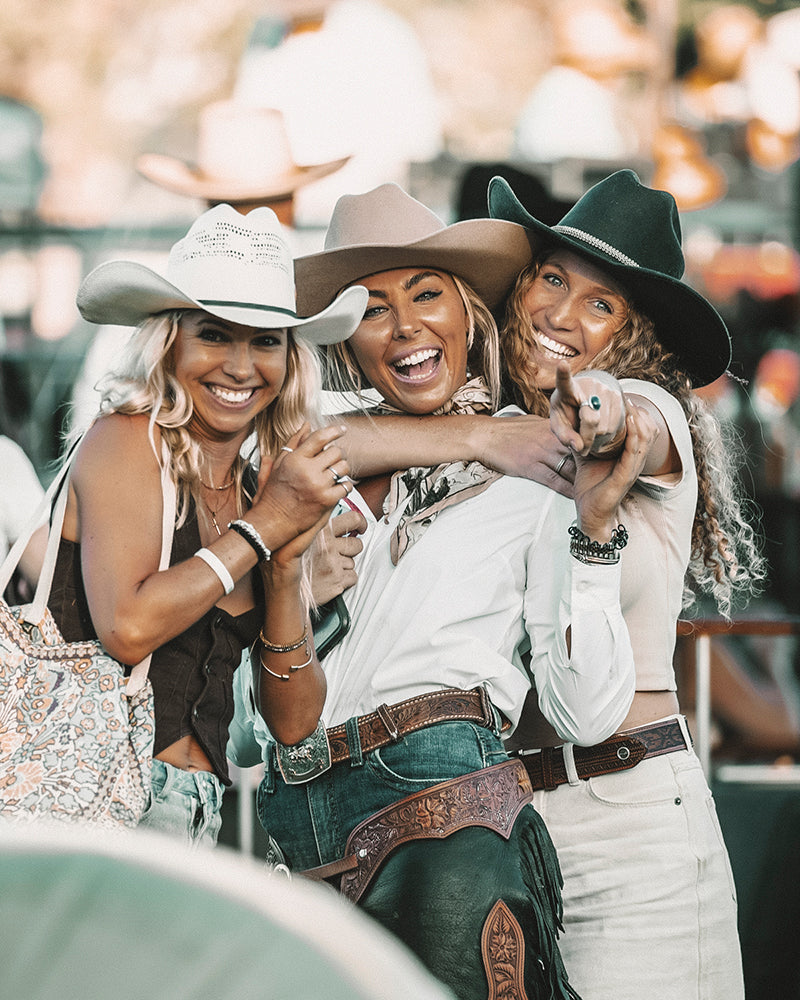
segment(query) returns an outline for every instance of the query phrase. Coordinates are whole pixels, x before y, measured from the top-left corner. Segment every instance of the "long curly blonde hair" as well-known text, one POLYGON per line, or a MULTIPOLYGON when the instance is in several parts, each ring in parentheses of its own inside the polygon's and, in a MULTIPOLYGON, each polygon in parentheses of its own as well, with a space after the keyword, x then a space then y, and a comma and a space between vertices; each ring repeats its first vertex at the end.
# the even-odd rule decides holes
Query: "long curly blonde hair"
MULTIPOLYGON (((500 353, 498 329, 492 313, 473 289, 459 277, 449 272, 445 272, 451 277, 463 303, 468 323, 468 370, 474 376, 482 376, 490 392, 492 411, 498 408, 501 396, 500 353)), ((353 350, 347 340, 325 349, 323 358, 325 387, 333 391, 354 394, 364 404, 363 393, 369 386, 356 360, 353 350)))
MULTIPOLYGON (((681 370, 676 357, 660 345, 653 322, 629 303, 629 315, 623 327, 592 361, 592 368, 606 371, 617 378, 632 378, 659 384, 680 402, 689 426, 698 481, 698 496, 692 532, 691 552, 684 595, 684 608, 691 606, 701 592, 710 595, 725 618, 760 591, 768 571, 755 530, 749 520, 758 517, 755 505, 744 497, 736 470, 743 462, 741 443, 731 427, 724 431, 711 409, 694 393, 689 376, 681 370)), ((505 364, 506 391, 528 411, 545 417, 549 414, 549 395, 536 387, 537 368, 532 359, 533 331, 524 299, 546 257, 546 253, 522 271, 507 300, 501 331, 501 348, 505 364)))
MULTIPOLYGON (((188 429, 193 410, 191 398, 175 375, 173 348, 185 310, 176 310, 150 317, 138 326, 129 340, 118 367, 101 381, 98 387, 101 394, 100 413, 148 414, 151 426, 157 426, 169 449, 172 475, 178 490, 179 525, 185 518, 191 497, 197 498, 204 461, 200 445, 188 429)), ((257 464, 261 454, 275 458, 282 446, 306 420, 313 426, 321 426, 318 408, 321 383, 320 365, 315 350, 290 330, 287 339, 287 368, 284 383, 275 400, 255 417, 252 428, 253 442, 249 454, 242 456, 235 466, 236 494, 242 507, 242 476, 247 459, 257 464)))

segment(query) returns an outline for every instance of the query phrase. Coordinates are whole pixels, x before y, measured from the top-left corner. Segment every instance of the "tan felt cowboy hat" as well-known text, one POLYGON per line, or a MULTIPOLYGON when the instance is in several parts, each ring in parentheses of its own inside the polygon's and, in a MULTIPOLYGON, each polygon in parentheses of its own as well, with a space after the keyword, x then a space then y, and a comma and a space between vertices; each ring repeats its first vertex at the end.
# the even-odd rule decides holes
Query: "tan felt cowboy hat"
POLYGON ((297 189, 336 171, 348 161, 348 157, 313 165, 298 165, 293 161, 283 115, 276 109, 252 107, 230 101, 220 101, 207 106, 200 114, 196 165, 162 154, 144 154, 137 159, 136 168, 147 179, 173 192, 214 202, 227 203, 282 200, 292 196, 297 189))
POLYGON ((305 312, 323 308, 339 290, 363 277, 387 270, 420 266, 430 266, 457 275, 471 286, 490 308, 498 304, 519 272, 532 258, 530 242, 523 228, 513 223, 487 219, 466 220, 448 226, 435 214, 395 184, 385 184, 363 194, 342 196, 336 203, 328 230, 323 251, 298 258, 295 262, 298 290, 298 307, 305 312))
POLYGON ((615 172, 589 189, 555 226, 550 227, 533 217, 520 202, 505 179, 497 176, 490 181, 488 196, 491 217, 516 222, 526 227, 537 253, 548 248, 568 248, 598 263, 627 289, 637 307, 655 323, 655 335, 663 346, 675 355, 680 367, 690 376, 696 388, 712 382, 726 371, 731 359, 731 340, 725 323, 710 302, 681 280, 684 270, 679 214, 672 194, 644 186, 634 172, 628 169, 615 172))
POLYGON ((368 298, 366 289, 357 285, 347 289, 325 308, 301 317, 296 311, 293 261, 274 211, 264 206, 243 215, 224 203, 204 212, 193 224, 186 235, 172 247, 164 276, 139 263, 118 259, 101 264, 86 276, 78 291, 77 304, 82 316, 93 323, 133 326, 160 312, 176 309, 200 309, 229 321, 263 329, 290 328, 314 344, 332 344, 349 338, 363 317, 368 298))

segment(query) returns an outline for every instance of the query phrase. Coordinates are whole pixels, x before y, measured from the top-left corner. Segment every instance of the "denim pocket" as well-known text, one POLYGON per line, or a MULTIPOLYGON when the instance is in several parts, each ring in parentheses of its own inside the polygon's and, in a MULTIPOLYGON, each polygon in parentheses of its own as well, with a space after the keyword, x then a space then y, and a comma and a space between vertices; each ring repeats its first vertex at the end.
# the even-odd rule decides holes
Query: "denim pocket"
POLYGON ((456 721, 437 724, 407 736, 400 741, 369 754, 365 761, 365 766, 375 778, 396 789, 404 796, 420 789, 498 763, 508 758, 502 741, 486 728, 469 723, 456 721))
POLYGON ((669 803, 680 797, 681 790, 670 761, 665 756, 646 759, 630 769, 599 776, 588 779, 589 790, 592 797, 596 800, 611 806, 636 808, 669 803))

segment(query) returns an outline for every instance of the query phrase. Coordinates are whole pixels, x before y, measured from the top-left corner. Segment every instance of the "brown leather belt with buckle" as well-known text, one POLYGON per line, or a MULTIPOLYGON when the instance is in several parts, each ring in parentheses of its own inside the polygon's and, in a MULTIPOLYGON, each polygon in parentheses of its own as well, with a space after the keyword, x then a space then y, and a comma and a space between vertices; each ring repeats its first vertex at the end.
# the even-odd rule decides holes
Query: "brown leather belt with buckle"
MULTIPOLYGON (((588 747, 574 745, 573 750, 575 767, 579 778, 585 780, 597 776, 631 769, 643 759, 691 748, 677 719, 670 719, 633 729, 613 736, 599 744, 588 747)), ((547 747, 538 751, 528 750, 516 750, 512 755, 520 758, 528 771, 534 791, 553 789, 569 781, 562 747, 547 747)))
MULTIPOLYGON (((357 718, 362 753, 367 753, 396 741, 413 732, 444 721, 470 721, 491 729, 495 722, 493 710, 484 688, 476 688, 471 690, 447 689, 416 696, 393 705, 380 705, 375 712, 357 718)), ((351 759, 345 723, 327 730, 331 753, 331 764, 351 759)))

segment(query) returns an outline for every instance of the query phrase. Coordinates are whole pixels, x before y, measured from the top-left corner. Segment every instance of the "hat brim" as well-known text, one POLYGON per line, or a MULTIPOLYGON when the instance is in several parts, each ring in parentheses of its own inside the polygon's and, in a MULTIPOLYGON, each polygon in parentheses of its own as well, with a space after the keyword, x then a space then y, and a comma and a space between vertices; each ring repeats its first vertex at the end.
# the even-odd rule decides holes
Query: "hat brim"
POLYGON ((715 380, 727 370, 731 360, 731 339, 724 321, 712 304, 682 280, 642 267, 622 263, 601 248, 549 226, 530 215, 503 178, 497 177, 490 181, 488 194, 489 208, 492 217, 515 222, 527 229, 535 255, 550 247, 566 247, 597 262, 628 290, 637 308, 655 323, 656 336, 664 348, 675 355, 682 370, 690 376, 694 387, 698 388, 715 380))
POLYGON ((480 219, 458 222, 420 240, 401 245, 365 244, 326 250, 297 258, 295 262, 298 308, 301 312, 313 312, 323 308, 339 290, 365 277, 387 270, 410 267, 426 266, 450 272, 469 284, 490 309, 497 306, 520 272, 532 259, 531 243, 525 231, 517 225, 500 220, 480 219))
POLYGON ((211 176, 192 165, 175 158, 159 154, 143 154, 136 159, 136 169, 150 181, 172 192, 209 201, 242 202, 281 200, 291 197, 298 189, 337 171, 349 161, 349 156, 320 164, 304 166, 296 165, 265 182, 237 182, 233 179, 211 176))
POLYGON ((354 286, 345 290, 324 308, 313 314, 299 315, 288 310, 253 303, 225 302, 195 299, 146 266, 136 262, 120 260, 102 263, 86 276, 78 291, 77 306, 83 318, 93 323, 135 327, 153 315, 176 309, 200 309, 225 320, 261 329, 291 329, 311 343, 321 345, 337 343, 350 337, 362 320, 369 295, 364 287, 354 286))

